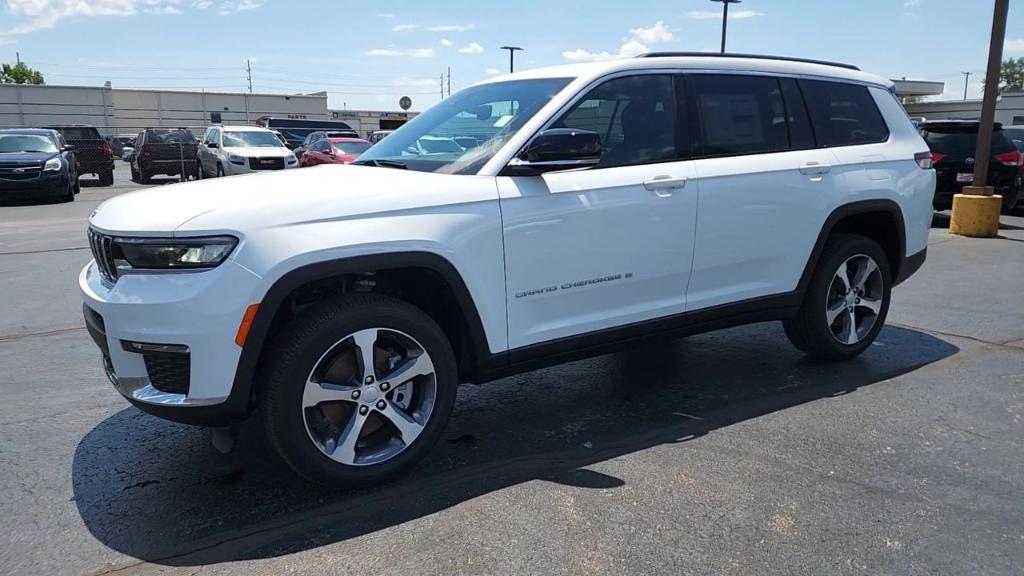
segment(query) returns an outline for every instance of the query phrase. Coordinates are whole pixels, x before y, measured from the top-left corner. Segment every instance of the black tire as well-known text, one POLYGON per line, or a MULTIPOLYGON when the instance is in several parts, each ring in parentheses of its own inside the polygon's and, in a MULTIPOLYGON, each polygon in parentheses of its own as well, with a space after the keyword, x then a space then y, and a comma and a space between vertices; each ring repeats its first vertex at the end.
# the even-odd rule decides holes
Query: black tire
POLYGON ((63 203, 72 202, 75 200, 75 185, 73 180, 69 178, 68 186, 65 192, 60 196, 58 201, 63 203))
POLYGON ((140 176, 134 164, 130 164, 130 180, 136 183, 140 183, 140 176))
POLYGON ((223 177, 226 175, 223 167, 219 162, 217 165, 216 173, 216 177, 223 177))
POLYGON ((114 182, 114 178, 113 171, 107 171, 99 174, 99 185, 105 187, 112 186, 114 182))
POLYGON ((138 183, 147 185, 152 183, 152 177, 146 169, 145 167, 140 164, 138 174, 138 183))
POLYGON ((74 194, 77 195, 81 192, 81 185, 80 181, 77 176, 76 176, 74 180, 74 194))
POLYGON ((783 323, 787 337, 796 348, 815 358, 832 361, 846 360, 858 356, 872 344, 885 322, 890 301, 892 281, 890 265, 885 253, 877 243, 866 237, 850 234, 836 234, 828 240, 807 289, 800 309, 795 317, 783 323), (826 306, 831 293, 834 276, 844 262, 857 255, 867 255, 877 264, 881 285, 878 289, 881 305, 872 327, 854 344, 841 343, 834 334, 826 316, 826 306))
POLYGON ((1001 210, 1001 214, 1009 214, 1013 212, 1019 202, 1022 185, 1021 178, 1018 176, 1013 186, 1010 187, 1002 192, 1003 197, 1002 201, 1001 210))
POLYGON ((441 328, 423 311, 403 301, 379 294, 359 293, 330 298, 312 307, 290 323, 274 340, 261 361, 258 400, 267 436, 276 450, 295 472, 313 482, 334 488, 349 488, 383 483, 404 472, 427 454, 440 437, 453 409, 458 381, 456 364, 451 346, 441 328), (365 465, 347 465, 331 459, 310 438, 303 415, 302 403, 306 380, 325 352, 349 335, 361 330, 375 327, 401 331, 419 342, 433 363, 436 386, 433 409, 420 434, 404 449, 383 462, 365 465))

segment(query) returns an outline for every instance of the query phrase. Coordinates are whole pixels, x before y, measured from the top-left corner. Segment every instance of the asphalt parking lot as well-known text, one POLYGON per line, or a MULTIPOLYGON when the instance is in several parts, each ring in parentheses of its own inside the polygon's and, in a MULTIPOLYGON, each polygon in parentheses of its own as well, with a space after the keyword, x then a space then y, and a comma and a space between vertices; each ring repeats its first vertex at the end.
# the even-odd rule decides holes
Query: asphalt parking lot
POLYGON ((136 188, 119 162, 114 188, 85 187, 74 204, 0 206, 0 519, 0 572, 12 574, 746 574, 1012 574, 1024 566, 1024 217, 1003 217, 1002 239, 976 240, 948 236, 946 214, 935 215, 928 261, 920 273, 895 291, 888 327, 864 357, 844 364, 813 364, 790 347, 777 323, 742 327, 461 388, 454 418, 438 448, 411 475, 393 485, 342 494, 324 492, 295 480, 263 440, 256 422, 246 424, 240 449, 228 458, 211 449, 209 431, 161 421, 131 408, 112 388, 101 371, 99 355, 82 326, 76 274, 89 258, 84 235, 86 217, 102 200, 136 188))

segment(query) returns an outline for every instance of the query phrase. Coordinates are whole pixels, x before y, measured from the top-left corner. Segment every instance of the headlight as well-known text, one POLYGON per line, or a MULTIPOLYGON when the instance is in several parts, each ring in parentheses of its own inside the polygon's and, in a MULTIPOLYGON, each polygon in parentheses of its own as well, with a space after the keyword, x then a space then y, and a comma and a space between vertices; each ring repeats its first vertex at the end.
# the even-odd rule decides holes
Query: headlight
POLYGON ((153 270, 214 268, 223 262, 231 253, 237 243, 237 239, 229 236, 172 239, 115 238, 114 243, 124 260, 134 269, 149 269, 153 270))
POLYGON ((46 171, 60 171, 62 167, 61 157, 55 157, 48 160, 44 165, 43 170, 46 171))
POLYGON ((287 163, 290 164, 297 162, 297 158, 294 154, 290 154, 287 158, 287 163))
POLYGON ((228 156, 229 161, 234 164, 242 165, 245 163, 245 159, 241 156, 233 154, 228 156))

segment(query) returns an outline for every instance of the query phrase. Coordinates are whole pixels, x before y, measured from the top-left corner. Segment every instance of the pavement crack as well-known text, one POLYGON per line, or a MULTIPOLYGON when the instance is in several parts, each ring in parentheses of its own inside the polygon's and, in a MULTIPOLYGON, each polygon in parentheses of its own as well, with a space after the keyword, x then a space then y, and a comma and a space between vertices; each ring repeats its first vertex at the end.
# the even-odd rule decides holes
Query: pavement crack
POLYGON ((964 339, 978 343, 995 347, 1018 351, 1022 349, 1021 341, 1013 339, 1003 342, 995 342, 972 336, 953 332, 921 327, 903 323, 889 322, 887 320, 886 325, 889 326, 918 331, 948 337, 964 339))
POLYGON ((0 336, 0 343, 11 342, 31 338, 38 338, 63 335, 80 331, 85 330, 85 326, 77 326, 71 327, 61 328, 43 331, 0 336))
POLYGON ((43 253, 61 252, 72 251, 89 250, 89 247, 85 246, 81 247, 74 247, 50 249, 36 250, 20 251, 0 252, 0 256, 22 255, 45 254, 43 253))

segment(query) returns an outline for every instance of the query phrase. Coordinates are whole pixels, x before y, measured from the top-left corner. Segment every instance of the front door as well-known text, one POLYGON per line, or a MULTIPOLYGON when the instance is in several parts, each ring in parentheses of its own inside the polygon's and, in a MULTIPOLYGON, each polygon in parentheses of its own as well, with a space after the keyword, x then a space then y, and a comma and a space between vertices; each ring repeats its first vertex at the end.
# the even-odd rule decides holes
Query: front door
POLYGON ((643 74, 613 78, 595 87, 551 126, 591 130, 601 134, 603 151, 600 165, 581 171, 550 172, 541 176, 497 177, 503 220, 510 349, 518 348, 683 313, 693 249, 698 186, 693 162, 680 159, 684 141, 688 143, 686 116, 676 98, 675 76, 668 74, 643 74))

